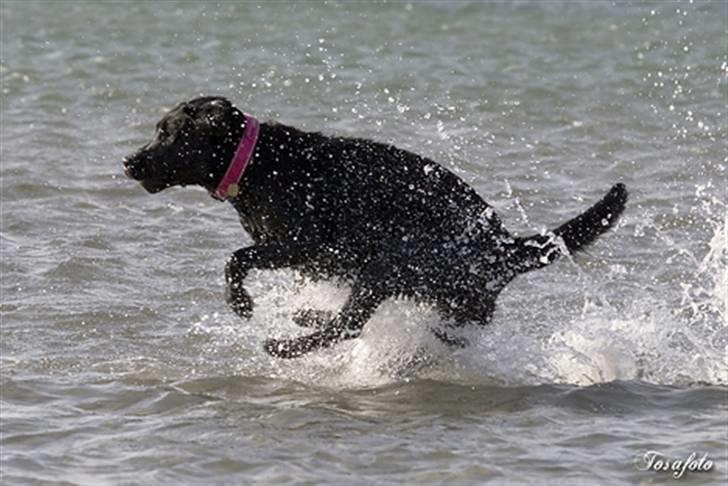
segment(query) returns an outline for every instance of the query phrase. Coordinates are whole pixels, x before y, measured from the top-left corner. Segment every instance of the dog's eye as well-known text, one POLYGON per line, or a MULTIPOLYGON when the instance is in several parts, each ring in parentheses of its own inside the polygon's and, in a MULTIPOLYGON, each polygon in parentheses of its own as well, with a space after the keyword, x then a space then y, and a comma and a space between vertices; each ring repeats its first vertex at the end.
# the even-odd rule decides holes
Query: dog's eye
POLYGON ((159 138, 164 139, 168 138, 170 135, 170 133, 167 126, 165 125, 159 125, 157 128, 159 136, 159 138))

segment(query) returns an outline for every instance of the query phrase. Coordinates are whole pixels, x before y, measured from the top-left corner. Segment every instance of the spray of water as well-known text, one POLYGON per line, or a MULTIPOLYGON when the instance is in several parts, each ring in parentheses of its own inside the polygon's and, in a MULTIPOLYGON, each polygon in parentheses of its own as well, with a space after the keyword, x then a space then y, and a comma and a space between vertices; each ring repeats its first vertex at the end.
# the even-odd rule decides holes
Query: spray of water
MULTIPOLYGON (((218 340, 235 341, 245 350, 235 364, 238 374, 269 376, 311 384, 336 387, 365 387, 418 378, 426 378, 465 383, 514 385, 549 383, 587 385, 615 380, 642 380, 657 384, 728 383, 728 319, 726 315, 728 275, 728 213, 723 202, 714 199, 702 209, 713 232, 704 254, 695 254, 666 239, 665 247, 673 253, 687 253, 687 259, 694 262, 689 274, 680 284, 681 298, 640 289, 619 263, 610 266, 609 284, 629 286, 633 297, 627 302, 614 302, 602 296, 603 275, 598 278, 580 270, 582 308, 573 310, 567 319, 549 318, 549 308, 540 309, 537 320, 523 317, 523 313, 502 313, 489 328, 467 328, 462 333, 472 344, 467 349, 453 350, 435 340, 429 329, 441 322, 433 307, 404 300, 392 300, 383 304, 367 325, 361 337, 299 359, 287 361, 270 358, 261 351, 264 338, 310 332, 292 324, 292 313, 303 308, 338 310, 350 291, 345 284, 334 282, 311 282, 290 271, 259 273, 251 275, 250 287, 257 303, 256 314, 250 322, 240 323, 231 315, 196 323, 193 327, 199 332, 215 335, 218 340)), ((528 296, 516 295, 506 299, 505 306, 529 308, 528 296)))

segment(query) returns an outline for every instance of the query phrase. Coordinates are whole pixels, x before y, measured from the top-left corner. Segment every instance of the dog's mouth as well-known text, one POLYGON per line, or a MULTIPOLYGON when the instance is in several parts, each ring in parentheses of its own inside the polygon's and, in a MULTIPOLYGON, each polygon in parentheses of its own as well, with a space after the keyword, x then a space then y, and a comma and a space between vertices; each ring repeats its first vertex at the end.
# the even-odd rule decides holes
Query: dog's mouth
POLYGON ((126 176, 133 180, 140 182, 143 188, 150 193, 156 193, 171 186, 172 184, 166 181, 152 177, 150 177, 137 165, 136 165, 128 159, 125 159, 124 164, 124 172, 126 176))
POLYGON ((124 171, 125 173, 130 179, 138 181, 142 186, 146 190, 150 193, 156 193, 161 191, 171 186, 169 182, 151 178, 145 178, 141 177, 130 167, 126 167, 124 171))

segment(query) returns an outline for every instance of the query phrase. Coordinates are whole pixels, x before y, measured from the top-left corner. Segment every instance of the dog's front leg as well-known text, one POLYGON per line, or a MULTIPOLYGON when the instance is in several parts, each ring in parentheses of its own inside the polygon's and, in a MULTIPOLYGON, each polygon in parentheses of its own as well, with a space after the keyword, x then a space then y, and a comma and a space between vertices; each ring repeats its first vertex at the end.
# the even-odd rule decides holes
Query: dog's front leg
POLYGON ((244 281, 251 269, 276 269, 296 265, 303 262, 306 254, 303 248, 293 247, 289 245, 269 244, 262 244, 243 248, 234 252, 228 261, 225 268, 226 286, 226 299, 233 311, 243 318, 251 318, 253 306, 252 299, 244 287, 244 281))
POLYGON ((311 334, 292 339, 279 340, 273 339, 266 341, 264 348, 271 355, 282 358, 295 358, 318 349, 330 347, 342 340, 356 338, 361 334, 364 325, 379 305, 387 297, 384 293, 372 286, 355 284, 351 294, 344 306, 337 316, 333 319, 322 329, 311 334))

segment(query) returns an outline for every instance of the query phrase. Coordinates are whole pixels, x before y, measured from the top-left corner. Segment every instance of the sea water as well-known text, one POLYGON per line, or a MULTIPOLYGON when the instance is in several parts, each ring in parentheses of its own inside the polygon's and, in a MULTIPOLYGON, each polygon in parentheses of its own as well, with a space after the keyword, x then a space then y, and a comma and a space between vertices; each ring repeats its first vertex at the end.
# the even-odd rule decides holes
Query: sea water
POLYGON ((728 272, 727 159, 728 67, 726 2, 257 2, 92 2, 3 0, 0 4, 0 171, 1 177, 0 480, 4 484, 482 484, 671 484, 673 471, 655 471, 648 454, 651 450, 667 461, 687 461, 692 452, 711 461, 711 471, 685 471, 689 484, 725 484, 728 462, 728 272), (386 141, 439 161, 478 190, 515 234, 526 235, 558 226, 596 201, 618 180, 630 189, 630 201, 618 225, 583 253, 518 278, 501 294, 491 327, 464 331, 473 346, 456 352, 435 342, 426 328, 440 319, 431 307, 404 300, 387 300, 367 325, 362 337, 297 360, 280 361, 262 352, 264 339, 301 333, 290 318, 300 307, 338 309, 350 291, 344 282, 309 282, 293 271, 253 272, 247 281, 257 305, 252 320, 241 321, 225 305, 223 267, 231 252, 252 242, 229 205, 217 203, 200 188, 174 188, 152 196, 123 175, 121 159, 148 140, 159 117, 176 103, 203 94, 224 95, 246 112, 308 130, 386 141))

